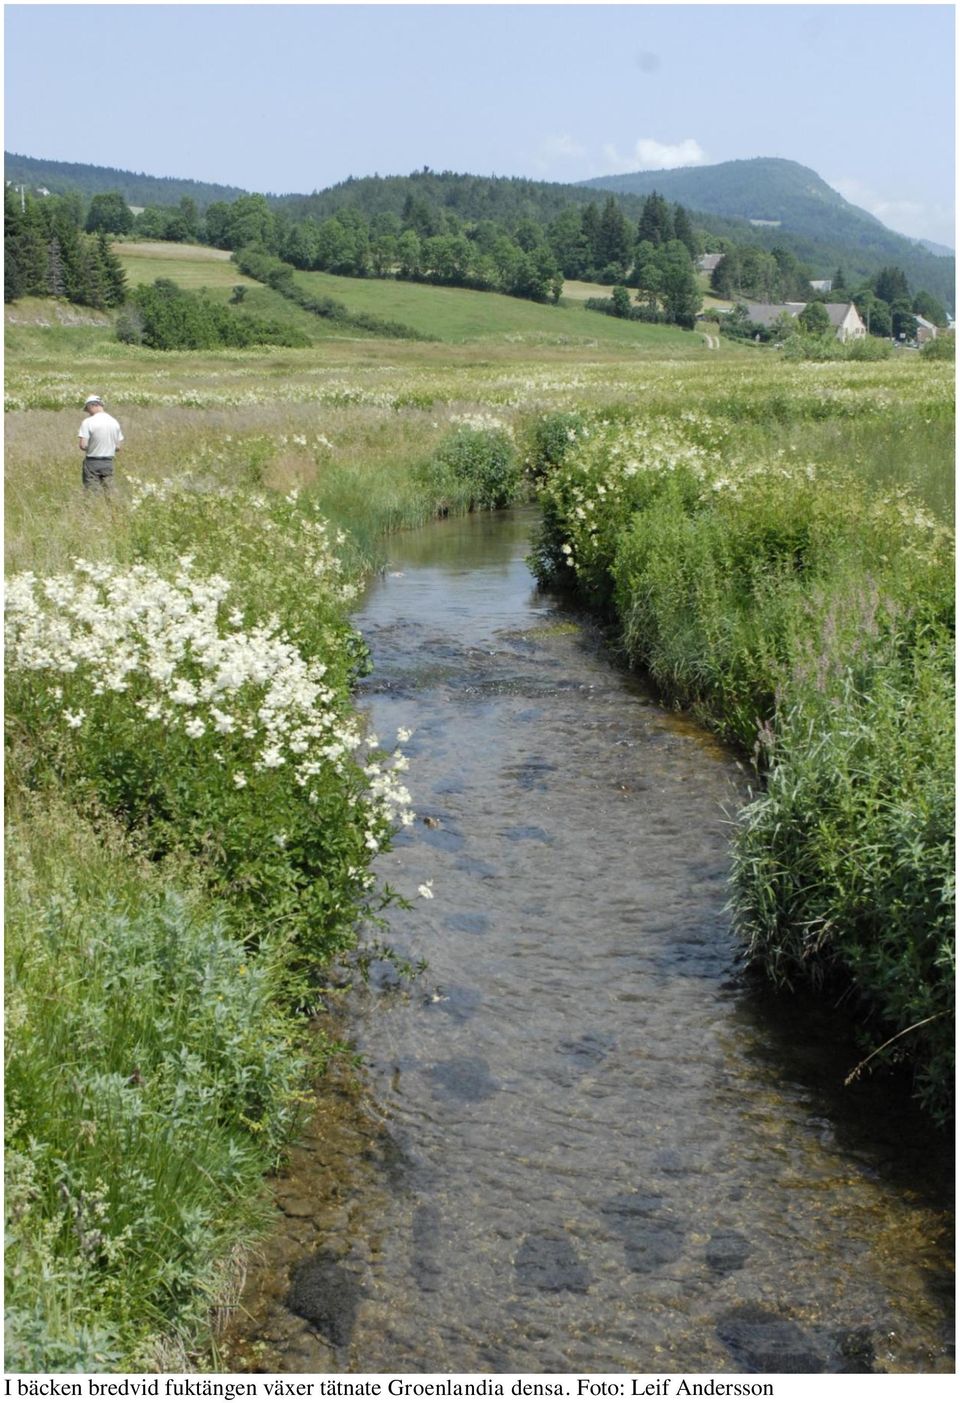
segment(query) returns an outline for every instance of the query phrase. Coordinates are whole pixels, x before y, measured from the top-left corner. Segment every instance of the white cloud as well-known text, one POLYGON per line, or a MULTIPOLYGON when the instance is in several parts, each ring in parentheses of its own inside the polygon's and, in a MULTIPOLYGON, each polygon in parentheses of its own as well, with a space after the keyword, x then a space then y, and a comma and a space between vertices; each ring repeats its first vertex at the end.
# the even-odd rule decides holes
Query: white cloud
POLYGON ((927 238, 953 247, 955 237, 954 211, 951 205, 904 199, 886 199, 870 186, 856 178, 843 178, 828 182, 847 200, 872 214, 890 229, 915 239, 927 238))
POLYGON ((563 162, 580 161, 587 155, 587 148, 566 133, 548 136, 540 145, 534 159, 535 166, 542 172, 550 171, 563 162))
POLYGON ((608 167, 606 173, 632 172, 641 169, 668 169, 703 164, 706 159, 705 152, 694 138, 687 138, 675 144, 662 143, 652 138, 638 138, 631 154, 624 156, 610 143, 603 146, 603 157, 608 167))

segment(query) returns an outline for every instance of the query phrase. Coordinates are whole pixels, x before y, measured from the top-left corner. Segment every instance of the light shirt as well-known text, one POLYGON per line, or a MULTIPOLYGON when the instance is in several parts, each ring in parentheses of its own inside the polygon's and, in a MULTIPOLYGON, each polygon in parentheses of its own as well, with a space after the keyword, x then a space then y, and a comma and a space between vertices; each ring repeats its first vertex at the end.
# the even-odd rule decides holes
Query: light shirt
POLYGON ((114 458, 118 445, 124 441, 119 423, 104 410, 86 417, 79 430, 80 443, 86 442, 85 456, 97 458, 114 458))

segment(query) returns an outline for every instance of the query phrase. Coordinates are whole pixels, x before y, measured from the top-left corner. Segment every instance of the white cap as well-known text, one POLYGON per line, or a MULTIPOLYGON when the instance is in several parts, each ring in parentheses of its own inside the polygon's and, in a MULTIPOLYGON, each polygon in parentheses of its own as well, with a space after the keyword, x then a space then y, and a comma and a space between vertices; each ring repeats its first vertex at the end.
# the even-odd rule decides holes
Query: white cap
POLYGON ((102 398, 98 395, 92 394, 87 397, 84 402, 84 409, 92 404, 102 404, 102 398))

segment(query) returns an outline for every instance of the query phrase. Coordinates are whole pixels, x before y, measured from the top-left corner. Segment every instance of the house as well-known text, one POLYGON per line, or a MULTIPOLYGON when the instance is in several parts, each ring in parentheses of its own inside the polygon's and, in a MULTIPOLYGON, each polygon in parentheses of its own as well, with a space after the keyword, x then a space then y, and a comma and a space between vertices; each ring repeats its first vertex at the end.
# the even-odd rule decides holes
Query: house
POLYGON ((723 255, 719 253, 702 254, 697 261, 697 268, 701 273, 712 274, 721 260, 723 255))
POLYGON ((832 289, 832 279, 822 279, 818 280, 810 280, 810 287, 816 292, 829 293, 832 289))
POLYGON ((802 303, 767 304, 763 303, 747 302, 743 304, 746 308, 747 316, 749 321, 768 328, 772 326, 786 313, 795 318, 802 311, 806 304, 802 303))
POLYGON ((824 304, 829 315, 831 325, 836 331, 837 339, 843 342, 850 340, 866 337, 866 326, 853 302, 842 303, 828 303, 824 304))
POLYGON ((914 314, 915 320, 917 325, 916 338, 917 345, 921 346, 936 338, 938 331, 937 326, 921 316, 914 314))
MULTIPOLYGON (((853 302, 823 304, 839 341, 844 342, 866 336, 866 327, 853 302)), ((767 328, 772 327, 785 313, 796 319, 805 308, 807 303, 793 302, 778 304, 750 303, 744 303, 749 320, 767 328)))

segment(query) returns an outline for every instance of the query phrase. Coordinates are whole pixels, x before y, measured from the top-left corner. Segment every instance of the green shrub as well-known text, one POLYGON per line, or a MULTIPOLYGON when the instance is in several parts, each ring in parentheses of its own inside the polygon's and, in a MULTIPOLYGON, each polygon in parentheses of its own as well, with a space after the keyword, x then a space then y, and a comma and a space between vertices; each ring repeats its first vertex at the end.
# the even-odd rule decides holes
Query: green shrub
POLYGON ((366 861, 389 840, 392 824, 410 798, 382 757, 365 755, 361 730, 344 694, 328 683, 324 655, 306 656, 274 620, 246 622, 226 578, 195 574, 191 557, 183 556, 172 578, 142 564, 129 570, 77 561, 73 573, 38 582, 31 575, 12 578, 7 595, 7 636, 10 708, 34 750, 37 774, 52 772, 73 790, 89 789, 108 810, 142 833, 153 856, 184 850, 201 859, 211 892, 230 902, 239 929, 247 936, 276 926, 289 932, 310 959, 324 959, 353 942, 356 925, 366 909, 366 861))
POLYGON ((470 509, 494 509, 507 506, 518 497, 521 489, 522 477, 517 455, 510 437, 504 430, 460 426, 441 442, 431 463, 429 476, 436 483, 450 482, 458 492, 464 494, 470 509))
POLYGON ((789 361, 807 361, 826 362, 833 361, 876 362, 889 359, 892 353, 892 345, 888 340, 874 336, 865 336, 841 343, 832 331, 819 335, 806 335, 796 334, 789 337, 783 346, 783 358, 789 361))
POLYGON ((308 339, 297 329, 238 313, 202 294, 186 291, 167 279, 158 279, 152 286, 139 286, 134 292, 129 306, 118 319, 117 334, 119 340, 163 350, 206 349, 272 344, 301 346, 309 344, 308 339))
POLYGON ((892 354, 892 344, 884 338, 868 335, 853 340, 847 343, 847 359, 854 362, 875 362, 889 359, 892 354))
POLYGON ((955 361, 955 335, 951 333, 941 333, 921 348, 921 355, 925 360, 942 361, 955 361))
POLYGON ((534 481, 538 481, 559 466, 578 441, 589 433, 587 416, 580 411, 567 411, 542 415, 535 420, 526 432, 523 459, 525 469, 534 481))

